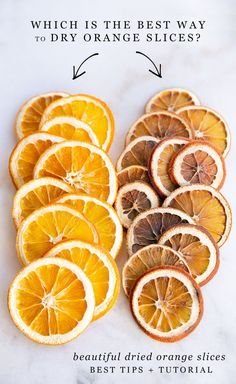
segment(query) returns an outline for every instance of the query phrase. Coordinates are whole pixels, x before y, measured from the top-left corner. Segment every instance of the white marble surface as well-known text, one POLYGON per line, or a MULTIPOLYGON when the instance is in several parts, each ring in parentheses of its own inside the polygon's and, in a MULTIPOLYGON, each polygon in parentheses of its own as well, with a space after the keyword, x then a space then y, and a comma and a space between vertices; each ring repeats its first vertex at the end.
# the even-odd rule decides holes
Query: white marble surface
MULTIPOLYGON (((93 1, 69 0, 65 1, 53 0, 0 0, 1 95, 0 110, 0 243, 1 247, 0 268, 0 384, 52 384, 122 383, 147 383, 232 384, 236 383, 236 331, 235 278, 236 274, 235 243, 235 233, 231 232, 231 237, 221 251, 221 264, 218 276, 203 289, 205 304, 204 318, 195 333, 177 344, 167 345, 152 341, 141 332, 131 318, 127 301, 122 291, 114 309, 104 318, 91 325, 85 334, 70 344, 60 347, 45 347, 32 343, 16 329, 11 320, 7 308, 7 292, 9 283, 20 268, 15 251, 15 231, 11 218, 11 206, 14 189, 9 178, 7 167, 9 154, 15 142, 15 137, 12 129, 15 113, 23 101, 35 94, 52 90, 91 93, 107 101, 113 110, 116 118, 116 134, 111 153, 115 161, 123 146, 124 136, 131 123, 142 113, 144 104, 157 90, 167 87, 185 87, 194 91, 205 105, 213 107, 225 116, 231 128, 234 140, 235 126, 235 104, 236 60, 235 27, 236 5, 234 0, 187 0, 172 0, 127 1, 112 2, 108 0, 93 1), (96 44, 35 44, 29 23, 31 19, 109 19, 127 19, 174 20, 179 18, 207 20, 206 27, 198 43, 186 44, 96 44), (212 364, 214 372, 208 375, 163 375, 147 372, 148 367, 156 368, 157 363, 144 363, 145 373, 138 375, 121 375, 118 370, 112 375, 89 375, 89 364, 73 362, 72 357, 75 351, 79 353, 123 352, 165 354, 199 354, 204 352, 226 354, 226 361, 212 364), (163 79, 154 78, 148 71, 148 62, 134 54, 136 49, 142 50, 163 65, 163 79), (76 81, 71 80, 72 65, 79 63, 85 58, 96 51, 101 54, 86 64, 87 74, 76 81)), ((233 140, 231 152, 227 158, 228 175, 223 191, 235 211, 235 174, 236 148, 233 140)), ((124 253, 118 261, 121 267, 125 258, 124 253)))

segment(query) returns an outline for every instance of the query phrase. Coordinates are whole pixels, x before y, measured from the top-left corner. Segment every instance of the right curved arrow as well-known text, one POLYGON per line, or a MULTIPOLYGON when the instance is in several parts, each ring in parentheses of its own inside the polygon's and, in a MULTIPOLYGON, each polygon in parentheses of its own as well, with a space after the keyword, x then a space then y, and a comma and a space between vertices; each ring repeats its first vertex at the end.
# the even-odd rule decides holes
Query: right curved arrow
POLYGON ((152 64, 154 67, 155 71, 150 69, 149 68, 149 72, 156 76, 160 78, 162 78, 162 74, 161 69, 162 69, 161 67, 161 63, 159 66, 159 70, 156 65, 153 61, 154 60, 149 59, 151 58, 149 57, 145 54, 139 51, 136 51, 136 53, 142 55, 148 59, 152 64))

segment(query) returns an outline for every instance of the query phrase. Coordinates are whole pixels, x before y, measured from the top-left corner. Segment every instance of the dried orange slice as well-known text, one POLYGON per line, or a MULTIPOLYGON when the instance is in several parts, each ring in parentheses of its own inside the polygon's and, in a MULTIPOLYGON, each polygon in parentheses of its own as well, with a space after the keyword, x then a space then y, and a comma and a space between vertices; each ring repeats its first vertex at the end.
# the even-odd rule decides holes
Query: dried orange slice
POLYGON ((150 113, 165 110, 171 112, 175 112, 184 107, 194 105, 200 105, 199 101, 195 95, 191 92, 184 89, 174 88, 172 89, 166 89, 153 96, 147 104, 146 107, 146 113, 150 113))
POLYGON ((126 145, 138 137, 147 135, 162 139, 166 137, 170 137, 175 136, 187 138, 194 138, 194 133, 192 129, 182 117, 170 112, 155 112, 153 113, 144 115, 135 122, 130 129, 127 135, 126 140, 126 145))
POLYGON ((203 298, 199 287, 192 277, 187 273, 177 268, 168 266, 170 267, 160 267, 146 272, 137 282, 132 291, 130 304, 133 316, 137 323, 147 335, 159 341, 166 342, 175 342, 182 339, 191 333, 198 326, 203 314, 203 298))
POLYGON ((147 183, 139 181, 134 182, 126 184, 119 189, 116 200, 115 205, 116 210, 122 224, 125 228, 129 228, 129 227, 135 218, 138 214, 146 211, 152 208, 156 208, 160 206, 160 201, 159 197, 153 189, 147 183))
POLYGON ((14 221, 17 227, 21 224, 20 223, 34 211, 37 209, 47 205, 60 196, 64 195, 66 193, 70 193, 74 190, 68 184, 62 181, 55 178, 50 177, 46 177, 30 181, 22 186, 17 192, 14 197, 13 204, 13 210, 12 212, 14 221))
POLYGON ((44 257, 59 257, 71 261, 83 270, 91 282, 93 287, 95 298, 95 306, 93 320, 96 320, 106 314, 114 305, 118 296, 120 285, 119 272, 115 262, 109 254, 100 248, 91 245, 77 240, 69 240, 55 245, 44 257))
POLYGON ((15 186, 18 188, 33 178, 33 173, 34 167, 41 154, 54 143, 58 143, 64 140, 62 138, 57 136, 42 132, 38 132, 24 138, 19 141, 13 150, 10 157, 9 162, 9 169, 12 180, 15 186))
POLYGON ((122 281, 124 290, 127 296, 129 296, 132 289, 136 282, 144 273, 153 268, 156 268, 162 266, 175 266, 189 272, 189 270, 184 260, 179 253, 169 247, 163 245, 157 244, 152 244, 141 249, 131 256, 127 261, 123 268, 122 275, 122 281))
POLYGON ((22 264, 28 264, 33 261, 42 257, 56 244, 62 240, 75 239, 81 240, 90 243, 98 243, 99 239, 95 228, 83 215, 76 210, 61 204, 51 204, 44 207, 40 208, 35 211, 24 220, 19 227, 17 234, 16 245, 17 253, 22 264))
POLYGON ((82 192, 107 202, 113 204, 115 200, 117 191, 117 180, 114 167, 108 155, 101 149, 91 144, 74 141, 66 141, 53 146, 43 153, 43 154, 39 159, 34 169, 34 178, 37 178, 47 176, 57 177, 70 184, 78 192, 82 192))
POLYGON ((34 341, 43 344, 54 345, 58 345, 66 343, 77 337, 85 330, 92 320, 95 306, 95 301, 93 289, 91 282, 82 270, 75 264, 67 260, 60 258, 45 258, 35 261, 20 271, 16 276, 9 289, 8 303, 11 316, 15 324, 21 332, 34 341))
POLYGON ((47 107, 42 117, 40 128, 48 121, 56 117, 65 116, 73 117, 87 124, 91 127, 95 134, 98 139, 100 147, 105 150, 108 150, 112 142, 114 134, 114 118, 112 113, 108 106, 102 101, 94 97, 89 95, 79 94, 80 95, 75 95, 65 98, 56 101, 47 107))
POLYGON ((99 236, 100 244, 103 248, 109 252, 114 259, 117 256, 121 247, 123 238, 123 229, 119 219, 116 212, 112 206, 93 197, 84 195, 74 194, 68 194, 59 198, 57 201, 59 203, 68 205, 82 213, 95 227, 99 236))
POLYGON ((68 140, 76 140, 91 143, 99 147, 99 141, 92 128, 87 124, 75 118, 71 117, 64 116, 60 116, 45 122, 41 127, 41 131, 44 131, 54 135, 56 135, 68 140))
POLYGON ((219 264, 219 249, 216 243, 210 234, 202 227, 189 224, 176 225, 170 228, 164 233, 162 235, 159 240, 159 244, 168 246, 178 252, 185 261, 192 276, 200 286, 204 285, 212 279, 218 270, 219 264))
POLYGON ((149 173, 150 177, 153 187, 157 190, 160 195, 164 197, 169 195, 175 188, 176 190, 176 185, 172 181, 170 177, 169 172, 170 163, 175 153, 177 153, 188 141, 187 139, 174 137, 172 138, 163 139, 160 143, 158 143, 151 156, 149 164, 149 173))
POLYGON ((163 204, 164 207, 170 207, 179 209, 191 216, 195 223, 207 229, 218 244, 218 246, 222 246, 229 236, 232 224, 232 217, 230 207, 227 201, 220 192, 209 186, 205 186, 200 184, 181 187, 172 192, 170 196, 166 198, 163 204))
POLYGON ((188 215, 180 210, 167 207, 169 208, 157 208, 148 210, 138 215, 134 220, 129 229, 127 233, 127 244, 128 252, 130 256, 134 253, 146 246, 152 244, 156 244, 163 232, 164 232, 170 227, 177 224, 183 223, 187 223, 194 224, 194 220, 188 215))
POLYGON ((16 133, 18 138, 20 139, 39 130, 39 125, 43 114, 48 105, 54 101, 63 97, 67 97, 68 95, 67 93, 57 92, 48 93, 36 96, 28 100, 20 109, 17 115, 15 125, 16 133))
POLYGON ((216 112, 211 109, 205 107, 199 106, 192 106, 183 108, 178 111, 179 116, 180 116, 185 120, 195 133, 195 139, 199 139, 208 141, 225 157, 229 151, 231 142, 230 132, 227 124, 225 120, 216 112))
POLYGON ((138 181, 143 181, 149 183, 148 169, 146 167, 135 165, 134 165, 126 168, 117 173, 118 185, 119 188, 124 185, 131 182, 138 181))
POLYGON ((116 167, 118 172, 127 167, 134 165, 144 166, 147 167, 151 153, 159 141, 160 140, 156 138, 151 136, 141 136, 129 143, 120 156, 117 162, 117 166, 116 167))
POLYGON ((172 179, 177 185, 181 186, 200 183, 199 184, 209 185, 219 190, 223 185, 225 179, 226 173, 224 158, 222 156, 213 146, 203 141, 195 141, 186 145, 177 152, 171 161, 170 168, 170 175, 172 179))

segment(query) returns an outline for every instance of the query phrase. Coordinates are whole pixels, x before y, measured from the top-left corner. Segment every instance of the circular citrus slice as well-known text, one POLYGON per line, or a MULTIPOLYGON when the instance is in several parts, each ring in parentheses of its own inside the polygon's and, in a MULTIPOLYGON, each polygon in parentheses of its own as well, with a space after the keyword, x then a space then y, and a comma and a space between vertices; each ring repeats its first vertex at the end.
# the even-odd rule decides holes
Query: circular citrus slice
POLYGON ((184 107, 194 105, 200 105, 199 101, 195 95, 191 92, 187 90, 183 89, 174 88, 172 89, 167 89, 163 90, 152 97, 146 106, 146 113, 150 113, 165 110, 171 112, 175 112, 184 107))
POLYGON ((171 161, 170 168, 170 175, 173 181, 180 186, 199 183, 200 184, 209 185, 219 190, 223 185, 225 178, 226 172, 224 159, 220 153, 211 145, 203 141, 195 141, 186 145, 177 152, 171 161))
POLYGON ((164 232, 169 228, 174 225, 182 223, 187 223, 194 224, 194 220, 188 215, 180 210, 172 208, 154 208, 156 209, 151 209, 138 215, 134 220, 129 229, 127 233, 127 244, 128 252, 130 256, 134 253, 146 246, 152 244, 156 244, 163 232, 164 232))
POLYGON ((178 268, 170 267, 160 267, 147 272, 138 280, 133 289, 130 302, 132 314, 137 323, 147 335, 159 341, 166 342, 175 342, 182 339, 191 333, 198 326, 203 314, 203 298, 199 287, 193 278, 186 272, 178 268))
POLYGON ((12 180, 15 186, 18 188, 33 178, 33 173, 34 167, 41 154, 53 144, 63 141, 63 138, 57 136, 42 132, 38 132, 24 138, 19 141, 13 150, 10 157, 9 162, 9 169, 12 180))
POLYGON ((62 116, 66 116, 73 117, 87 124, 91 127, 95 134, 99 142, 100 147, 105 150, 108 150, 112 142, 114 133, 114 120, 113 115, 111 111, 107 105, 102 101, 94 97, 89 95, 80 94, 58 100, 48 106, 43 115, 41 121, 40 128, 48 121, 56 117, 62 116))
POLYGON ((133 165, 124 169, 117 173, 118 185, 119 188, 124 185, 131 182, 138 181, 143 181, 149 183, 148 169, 145 167, 137 165, 133 165))
POLYGON ((37 131, 38 130, 42 115, 47 106, 54 101, 63 97, 67 97, 68 95, 67 93, 57 92, 51 92, 53 93, 48 93, 36 96, 28 100, 20 109, 17 115, 15 125, 16 133, 18 138, 20 139, 24 137, 37 131))
POLYGON ((222 246, 229 236, 232 224, 232 217, 230 207, 228 203, 221 193, 211 187, 198 184, 181 187, 172 192, 170 196, 166 198, 163 204, 164 207, 170 207, 179 209, 191 216, 195 223, 207 229, 218 244, 218 246, 222 246))
POLYGON ((82 270, 75 264, 67 260, 60 258, 44 258, 33 262, 19 272, 10 286, 8 300, 9 310, 12 318, 16 326, 29 338, 41 344, 56 345, 67 343, 77 337, 85 330, 92 320, 95 306, 95 301, 93 289, 91 282, 82 270))
POLYGON ((152 208, 156 208, 160 205, 160 201, 159 197, 153 189, 147 183, 139 181, 135 181, 137 182, 130 183, 123 186, 119 189, 116 200, 115 205, 116 210, 122 224, 125 228, 129 228, 129 227, 137 215, 148 210, 152 208))
POLYGON ((126 145, 138 137, 147 135, 162 139, 166 137, 170 137, 175 136, 187 138, 194 138, 194 133, 191 128, 183 118, 173 113, 167 112, 157 112, 153 113, 144 115, 135 122, 130 129, 127 135, 126 140, 126 145))
POLYGON ((177 153, 188 141, 187 139, 174 137, 172 138, 163 139, 160 143, 158 143, 151 156, 149 164, 149 173, 150 177, 153 187, 157 190, 160 195, 164 197, 169 195, 176 187, 172 181, 169 175, 169 169, 171 160, 175 153, 177 153))
POLYGON ((216 243, 210 234, 202 227, 189 224, 183 224, 181 225, 176 225, 170 228, 164 233, 162 235, 159 240, 159 244, 168 246, 178 252, 185 261, 192 276, 200 286, 204 285, 211 280, 218 270, 219 264, 219 249, 216 243))
POLYGON ((141 136, 129 143, 122 153, 117 162, 117 166, 116 167, 118 172, 127 167, 134 165, 144 166, 147 167, 151 153, 159 141, 160 140, 156 138, 151 136, 141 136))
POLYGON ((98 243, 99 239, 95 228, 83 215, 76 210, 61 204, 52 204, 45 207, 39 208, 26 218, 20 225, 17 234, 16 245, 17 253, 22 264, 28 264, 31 262, 44 256, 54 245, 63 240, 76 239, 91 243, 98 243))
POLYGON ((185 120, 193 130, 195 134, 195 139, 199 139, 208 141, 225 157, 229 151, 231 142, 230 133, 228 126, 225 120, 216 112, 211 109, 205 107, 197 106, 191 106, 189 107, 183 108, 178 111, 179 116, 185 119, 185 120))
POLYGON ((17 192, 14 197, 13 204, 13 211, 12 211, 14 222, 18 228, 19 224, 35 210, 49 204, 54 200, 65 193, 69 193, 73 192, 73 188, 66 183, 62 181, 55 178, 50 177, 42 178, 30 181, 22 186, 17 192))
POLYGON ((41 130, 49 133, 55 135, 62 137, 68 140, 76 140, 84 142, 88 142, 93 144, 99 147, 99 142, 92 128, 87 124, 75 118, 71 117, 64 116, 60 116, 48 121, 47 121, 41 126, 41 130))
POLYGON ((94 226, 98 233, 101 246, 110 253, 110 254, 114 259, 118 254, 122 243, 123 237, 123 229, 119 219, 114 208, 110 205, 90 196, 74 194, 68 194, 59 198, 57 201, 59 203, 68 205, 82 213, 94 226))
POLYGON ((53 146, 43 153, 43 154, 39 159, 34 169, 34 177, 37 178, 45 176, 51 176, 59 178, 73 186, 77 192, 82 192, 107 202, 113 204, 115 200, 117 191, 117 180, 114 167, 108 155, 101 149, 91 144, 74 141, 65 141, 53 146))
POLYGON ((69 240, 55 245, 44 257, 59 257, 71 261, 83 270, 91 282, 93 287, 95 298, 95 307, 93 320, 95 320, 106 314, 113 306, 117 299, 120 287, 119 272, 115 262, 109 254, 99 248, 77 240, 69 240))
POLYGON ((129 258, 123 268, 122 275, 122 281, 124 290, 127 296, 129 296, 135 283, 144 273, 153 268, 156 268, 162 266, 175 266, 189 272, 189 271, 184 259, 181 258, 180 254, 169 247, 162 245, 156 244, 152 244, 141 249, 129 258))

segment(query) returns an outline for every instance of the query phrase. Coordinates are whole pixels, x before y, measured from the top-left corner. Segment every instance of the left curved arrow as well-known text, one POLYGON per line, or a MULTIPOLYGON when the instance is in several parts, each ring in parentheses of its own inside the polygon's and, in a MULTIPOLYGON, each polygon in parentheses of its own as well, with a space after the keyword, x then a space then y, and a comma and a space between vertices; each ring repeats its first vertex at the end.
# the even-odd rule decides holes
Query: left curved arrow
POLYGON ((73 73, 72 80, 74 80, 78 78, 86 73, 86 71, 84 71, 80 73, 79 72, 83 64, 88 60, 94 56, 100 55, 98 54, 100 53, 95 53, 93 54, 88 57, 82 62, 78 68, 75 67, 77 66, 73 66, 73 73))

